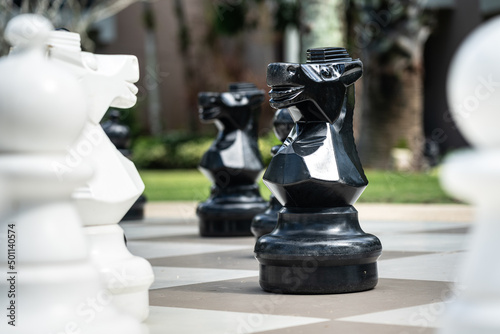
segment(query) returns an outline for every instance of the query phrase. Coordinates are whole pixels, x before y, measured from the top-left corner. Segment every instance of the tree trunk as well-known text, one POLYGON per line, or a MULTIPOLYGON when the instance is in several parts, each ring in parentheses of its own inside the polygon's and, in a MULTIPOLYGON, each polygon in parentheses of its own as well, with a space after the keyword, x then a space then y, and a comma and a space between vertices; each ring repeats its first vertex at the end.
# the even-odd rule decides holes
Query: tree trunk
POLYGON ((390 169, 394 168, 392 154, 393 147, 400 146, 410 149, 412 156, 409 170, 421 170, 424 166, 423 149, 424 137, 423 132, 422 71, 418 69, 408 68, 403 71, 392 73, 388 71, 385 73, 376 69, 380 66, 372 60, 370 64, 372 68, 364 68, 361 117, 358 149, 364 168, 390 169))
POLYGON ((366 168, 391 169, 395 167, 392 155, 394 147, 407 148, 411 156, 406 169, 414 171, 423 169, 426 164, 423 153, 425 141, 423 127, 423 48, 431 29, 432 13, 425 12, 421 0, 410 0, 403 2, 396 2, 389 0, 382 0, 375 2, 366 2, 351 0, 346 0, 346 18, 349 46, 353 55, 359 55, 364 64, 364 72, 362 80, 362 90, 358 107, 358 151, 363 164, 366 168))
POLYGON ((163 130, 161 119, 161 110, 162 110, 160 94, 158 69, 159 65, 157 58, 157 48, 155 26, 155 17, 154 10, 151 3, 143 3, 144 16, 149 18, 146 23, 145 50, 145 65, 147 74, 145 83, 147 91, 147 108, 149 124, 149 131, 152 135, 157 136, 161 135, 163 130))

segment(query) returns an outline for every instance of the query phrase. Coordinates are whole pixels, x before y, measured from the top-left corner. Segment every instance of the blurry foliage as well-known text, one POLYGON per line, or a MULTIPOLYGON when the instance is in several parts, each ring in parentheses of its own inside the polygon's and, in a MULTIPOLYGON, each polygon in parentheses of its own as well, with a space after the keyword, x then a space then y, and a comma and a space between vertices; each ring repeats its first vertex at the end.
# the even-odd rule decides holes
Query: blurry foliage
MULTIPOLYGON (((212 19, 212 23, 215 35, 223 35, 230 36, 235 35, 248 28, 255 28, 258 24, 258 18, 253 18, 249 15, 251 6, 254 4, 258 5, 264 2, 263 0, 219 0, 213 2, 212 19)), ((301 1, 297 0, 269 0, 265 1, 273 12, 274 30, 278 32, 284 32, 288 26, 294 26, 299 28, 301 24, 301 1)))
POLYGON ((271 153, 271 148, 276 145, 280 145, 280 147, 282 143, 277 139, 273 131, 269 131, 268 133, 260 138, 258 142, 263 161, 265 166, 269 165, 270 162, 272 158, 271 153))
POLYGON ((160 169, 167 168, 169 161, 169 156, 168 151, 165 144, 158 138, 150 137, 142 137, 133 142, 132 149, 132 159, 135 164, 137 168, 156 168, 160 169))
POLYGON ((239 0, 241 1, 229 0, 224 1, 216 1, 214 5, 213 26, 216 33, 223 35, 234 35, 245 29, 247 23, 246 19, 248 8, 247 1, 239 0))
MULTIPOLYGON (((251 17, 253 16, 248 14, 251 12, 250 8, 254 5, 259 5, 265 1, 263 0, 218 0, 212 2, 212 11, 211 15, 212 19, 212 24, 215 34, 230 36, 235 35, 244 30, 250 28, 255 28, 258 24, 258 17, 251 17)), ((276 2, 288 2, 290 1, 274 0, 267 2, 272 4, 276 2)))
MULTIPOLYGON (((357 202, 372 203, 457 203, 457 201, 449 197, 440 187, 437 169, 427 173, 408 173, 372 170, 366 170, 366 176, 371 182, 357 202)), ((140 170, 141 177, 146 185, 145 193, 149 201, 198 201, 206 199, 209 195, 210 181, 197 170, 140 170)), ((270 193, 260 178, 259 183, 262 196, 267 199, 270 193)))
POLYGON ((174 132, 162 137, 139 137, 133 142, 132 149, 132 159, 138 168, 151 169, 196 168, 203 154, 208 148, 213 140, 213 138, 201 137, 181 132, 174 132))
POLYGON ((348 48, 353 56, 361 58, 364 68, 359 104, 360 120, 358 143, 358 151, 364 167, 382 169, 393 168, 392 150, 402 144, 411 150, 411 169, 416 171, 426 169, 426 162, 423 154, 425 141, 423 129, 423 78, 424 72, 423 49, 434 24, 434 12, 425 9, 423 0, 375 0, 371 1, 357 0, 345 0, 346 18, 348 29, 348 48))
POLYGON ((177 147, 176 154, 179 160, 176 168, 187 168, 187 166, 192 166, 191 168, 198 166, 204 153, 208 150, 212 143, 212 140, 205 138, 206 139, 195 141, 191 141, 179 144, 177 147))
MULTIPOLYGON (((214 140, 214 136, 206 137, 202 137, 191 134, 180 132, 174 132, 161 138, 153 137, 139 137, 133 142, 132 149, 132 159, 138 168, 143 169, 171 169, 196 168, 200 162, 203 155, 209 148, 214 140)), ((272 146, 281 144, 271 131, 267 134, 259 139, 259 148, 265 165, 267 166, 271 159, 270 151, 272 146)))
POLYGON ((274 13, 274 29, 279 32, 284 32, 288 26, 293 26, 300 29, 301 21, 301 2, 296 0, 297 1, 281 0, 275 0, 276 6, 274 13))
POLYGON ((432 29, 436 24, 434 12, 424 9, 425 0, 403 0, 399 1, 385 0, 370 1, 360 0, 345 0, 347 24, 353 28, 349 30, 348 49, 377 55, 377 65, 387 66, 384 70, 395 72, 400 71, 412 66, 418 66, 421 59, 421 47, 426 41, 432 29), (405 62, 400 61, 405 58, 405 62))
POLYGON ((396 144, 395 144, 394 148, 405 149, 409 149, 409 145, 407 140, 404 138, 400 138, 396 144))

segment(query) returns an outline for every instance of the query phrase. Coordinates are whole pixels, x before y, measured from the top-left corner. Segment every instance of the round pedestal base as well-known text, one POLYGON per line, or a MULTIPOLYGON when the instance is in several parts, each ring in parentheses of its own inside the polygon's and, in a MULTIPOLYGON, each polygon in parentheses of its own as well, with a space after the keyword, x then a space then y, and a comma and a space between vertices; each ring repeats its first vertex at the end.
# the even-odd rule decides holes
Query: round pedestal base
POLYGON ((115 294, 112 290, 113 302, 114 306, 123 314, 130 315, 142 322, 148 318, 149 314, 149 291, 132 291, 127 293, 121 294, 115 294))
POLYGON ((237 204, 233 203, 221 204, 210 203, 204 202, 199 205, 197 211, 197 215, 199 219, 199 228, 201 236, 251 236, 252 234, 250 227, 254 216, 262 212, 265 208, 266 203, 245 203, 237 204))
POLYGON ((154 274, 150 263, 143 258, 131 254, 125 246, 123 229, 117 224, 89 226, 84 227, 90 251, 90 259, 94 265, 100 271, 101 280, 112 296, 111 303, 124 314, 132 316, 138 320, 143 321, 148 317, 149 311, 149 303, 148 290, 154 280, 154 274))
POLYGON ((213 188, 211 197, 197 207, 197 215, 199 219, 200 236, 212 236, 216 237, 231 236, 251 236, 252 234, 250 229, 253 218, 258 214, 265 211, 267 204, 262 198, 257 185, 233 187, 227 189, 213 188))
POLYGON ((263 235, 271 233, 277 225, 278 217, 279 212, 283 206, 279 202, 274 196, 271 196, 269 206, 265 212, 257 215, 254 217, 251 226, 251 230, 253 235, 257 238, 261 237, 263 235))
POLYGON ((257 238, 267 234, 271 233, 277 224, 277 212, 269 212, 267 211, 263 213, 255 216, 251 224, 251 231, 253 235, 257 238))
POLYGON ((375 287, 378 281, 377 265, 376 262, 366 264, 339 266, 314 266, 315 260, 304 260, 302 264, 297 265, 285 266, 260 265, 260 277, 259 282, 262 289, 268 292, 292 294, 322 294, 345 293, 369 290, 375 287), (304 266, 303 263, 310 263, 304 266))
POLYGON ((256 257, 260 264, 260 285, 266 291, 279 293, 302 294, 313 294, 344 293, 368 290, 374 288, 378 281, 377 265, 376 261, 381 253, 382 247, 378 238, 361 230, 357 217, 357 212, 353 206, 328 209, 284 208, 279 212, 277 228, 271 233, 258 238, 255 248, 256 257))

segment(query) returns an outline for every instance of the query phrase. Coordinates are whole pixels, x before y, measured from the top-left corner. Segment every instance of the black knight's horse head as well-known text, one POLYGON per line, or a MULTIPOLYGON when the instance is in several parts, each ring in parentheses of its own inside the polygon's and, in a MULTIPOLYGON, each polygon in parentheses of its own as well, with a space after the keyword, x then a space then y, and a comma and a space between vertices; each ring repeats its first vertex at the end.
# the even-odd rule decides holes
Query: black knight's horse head
POLYGON ((321 121, 334 123, 341 113, 347 88, 362 76, 362 62, 357 59, 353 60, 344 48, 322 48, 308 50, 308 60, 307 64, 285 63, 272 63, 268 65, 267 74, 267 84, 273 89, 269 92, 271 106, 276 109, 289 108, 295 121, 321 121))
POLYGON ((205 122, 216 122, 222 125, 228 131, 237 129, 244 130, 252 123, 252 112, 255 108, 259 108, 263 101, 264 97, 264 92, 251 83, 234 83, 229 85, 229 91, 221 93, 215 92, 201 92, 198 96, 200 119, 205 122))

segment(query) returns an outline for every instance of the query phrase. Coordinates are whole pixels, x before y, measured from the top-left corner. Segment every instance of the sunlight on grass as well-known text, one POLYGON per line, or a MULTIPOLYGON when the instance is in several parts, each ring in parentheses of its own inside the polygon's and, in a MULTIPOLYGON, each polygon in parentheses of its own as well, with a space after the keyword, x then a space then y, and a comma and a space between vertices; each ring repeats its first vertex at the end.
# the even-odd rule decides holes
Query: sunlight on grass
POLYGON ((358 202, 398 203, 456 203, 457 201, 448 196, 441 188, 439 182, 439 177, 436 172, 426 173, 410 173, 387 171, 380 171, 368 170, 366 173, 369 183, 363 194, 362 194, 358 202))
MULTIPOLYGON (((192 170, 141 170, 140 174, 146 186, 145 193, 149 201, 202 201, 208 198, 210 191, 211 183, 202 173, 194 169, 192 170)), ((270 192, 261 180, 259 185, 262 196, 268 201, 270 192)))
MULTIPOLYGON (((444 193, 439 184, 439 179, 436 172, 426 173, 409 173, 386 171, 377 171, 367 170, 366 174, 370 183, 360 198, 358 202, 401 203, 454 203, 457 202, 444 193)), ((149 201, 202 201, 208 198, 211 184, 209 180, 197 170, 141 170, 140 174, 146 186, 145 193, 149 201)), ((270 192, 260 179, 259 183, 262 196, 267 200, 269 198, 270 192)))

